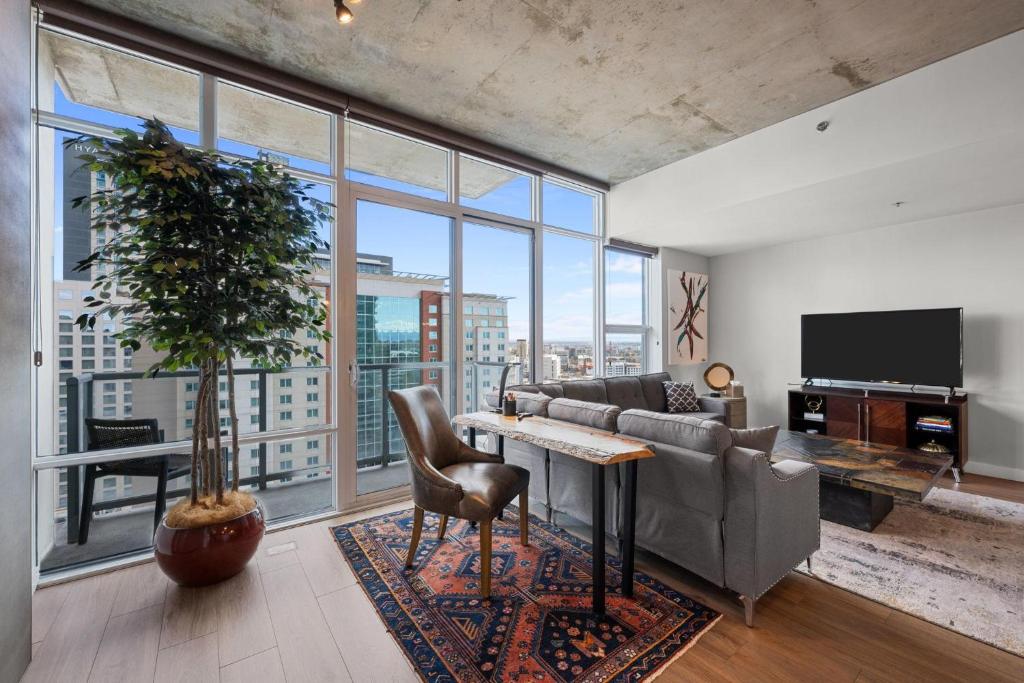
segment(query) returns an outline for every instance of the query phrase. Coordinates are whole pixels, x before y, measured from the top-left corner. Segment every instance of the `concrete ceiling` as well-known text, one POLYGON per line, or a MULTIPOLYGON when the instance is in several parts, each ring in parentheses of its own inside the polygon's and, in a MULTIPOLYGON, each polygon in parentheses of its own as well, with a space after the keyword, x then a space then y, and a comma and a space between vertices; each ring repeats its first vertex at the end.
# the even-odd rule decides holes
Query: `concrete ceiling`
POLYGON ((532 0, 366 0, 352 7, 357 19, 344 29, 335 24, 330 0, 86 0, 91 4, 330 86, 377 103, 614 184, 682 159, 1024 27, 1024 4, 1019 0, 746 0, 731 2, 532 0))
POLYGON ((712 256, 802 240, 1024 203, 1024 68, 1024 31, 1020 31, 859 93, 613 187, 610 197, 610 229, 612 236, 712 256), (827 131, 818 132, 817 122, 830 121, 827 131))

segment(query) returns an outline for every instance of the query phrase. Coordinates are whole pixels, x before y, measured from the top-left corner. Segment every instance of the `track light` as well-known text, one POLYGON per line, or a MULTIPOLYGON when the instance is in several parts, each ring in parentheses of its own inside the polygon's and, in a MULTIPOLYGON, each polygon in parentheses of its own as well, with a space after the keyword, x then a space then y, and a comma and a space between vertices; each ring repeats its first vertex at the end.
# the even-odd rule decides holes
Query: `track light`
POLYGON ((354 19, 352 12, 347 8, 342 0, 335 0, 336 18, 339 24, 344 25, 349 24, 354 19))

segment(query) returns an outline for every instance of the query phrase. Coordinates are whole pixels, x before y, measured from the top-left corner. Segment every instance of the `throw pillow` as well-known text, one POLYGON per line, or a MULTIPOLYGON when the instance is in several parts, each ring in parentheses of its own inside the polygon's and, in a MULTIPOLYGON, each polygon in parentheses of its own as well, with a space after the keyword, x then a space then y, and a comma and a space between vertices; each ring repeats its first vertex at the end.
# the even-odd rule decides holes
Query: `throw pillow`
POLYGON ((692 382, 684 382, 667 381, 662 383, 665 389, 667 413, 679 413, 696 412, 700 411, 700 405, 692 382))
POLYGON ((768 454, 772 453, 773 449, 780 426, 770 426, 768 427, 745 429, 730 429, 734 446, 751 449, 768 454))

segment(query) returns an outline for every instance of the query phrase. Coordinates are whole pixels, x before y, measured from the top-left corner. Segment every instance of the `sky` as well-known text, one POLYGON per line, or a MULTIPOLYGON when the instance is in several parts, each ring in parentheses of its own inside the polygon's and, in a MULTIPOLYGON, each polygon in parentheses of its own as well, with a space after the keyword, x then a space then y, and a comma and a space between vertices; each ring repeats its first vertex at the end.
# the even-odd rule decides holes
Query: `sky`
MULTIPOLYGON (((525 338, 529 335, 531 237, 526 233, 466 222, 463 231, 463 291, 511 297, 508 303, 510 339, 525 338)), ((552 233, 543 233, 544 338, 548 342, 593 342, 594 241, 552 233)), ((361 201, 357 209, 357 251, 392 256, 395 270, 445 276, 451 276, 450 252, 451 224, 447 217, 361 201)), ((640 324, 642 307, 642 258, 609 252, 606 267, 606 322, 610 324, 640 324)), ((546 224, 593 235, 593 197, 544 181, 542 215, 546 224)), ((464 205, 514 217, 529 218, 531 202, 529 178, 523 174, 478 198, 462 197, 459 201, 464 205)), ((70 102, 55 84, 55 112, 111 126, 141 128, 141 119, 70 102)), ((353 180, 441 200, 446 199, 443 192, 349 170, 346 175, 353 180)), ((61 176, 62 150, 57 148, 55 180, 55 271, 59 278, 63 184, 61 176)), ((223 139, 218 141, 220 151, 254 157, 259 148, 223 139)), ((294 167, 325 174, 330 170, 325 164, 285 154, 294 167)), ((198 145, 199 132, 172 128, 177 139, 198 145)), ((317 198, 330 202, 330 186, 318 184, 310 193, 317 198)))

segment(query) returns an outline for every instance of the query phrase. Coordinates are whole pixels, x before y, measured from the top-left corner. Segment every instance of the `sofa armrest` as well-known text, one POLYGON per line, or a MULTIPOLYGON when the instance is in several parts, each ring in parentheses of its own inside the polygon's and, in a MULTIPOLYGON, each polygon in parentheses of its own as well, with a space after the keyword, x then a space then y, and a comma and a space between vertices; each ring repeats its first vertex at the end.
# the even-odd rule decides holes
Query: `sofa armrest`
POLYGON ((722 422, 725 423, 727 414, 727 403, 724 399, 709 397, 699 397, 698 400, 702 412, 711 413, 722 417, 722 422))
POLYGON ((756 599, 769 589, 798 564, 818 549, 820 541, 818 473, 814 465, 788 460, 772 466, 766 453, 734 446, 725 452, 725 569, 727 586, 749 598, 756 599))

